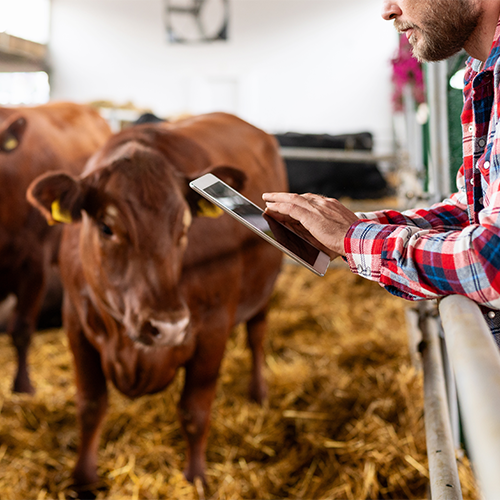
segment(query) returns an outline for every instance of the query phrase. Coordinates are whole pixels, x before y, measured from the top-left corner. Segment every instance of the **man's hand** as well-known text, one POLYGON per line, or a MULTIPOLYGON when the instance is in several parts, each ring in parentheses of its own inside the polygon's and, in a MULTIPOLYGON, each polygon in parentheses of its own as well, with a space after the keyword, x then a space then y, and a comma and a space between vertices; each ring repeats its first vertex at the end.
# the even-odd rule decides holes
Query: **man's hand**
POLYGON ((333 259, 340 255, 345 256, 344 245, 344 238, 352 224, 358 220, 357 216, 350 210, 341 204, 338 200, 313 194, 275 193, 263 193, 263 199, 266 203, 266 212, 275 219, 283 223, 314 244, 320 243, 320 247, 333 259))

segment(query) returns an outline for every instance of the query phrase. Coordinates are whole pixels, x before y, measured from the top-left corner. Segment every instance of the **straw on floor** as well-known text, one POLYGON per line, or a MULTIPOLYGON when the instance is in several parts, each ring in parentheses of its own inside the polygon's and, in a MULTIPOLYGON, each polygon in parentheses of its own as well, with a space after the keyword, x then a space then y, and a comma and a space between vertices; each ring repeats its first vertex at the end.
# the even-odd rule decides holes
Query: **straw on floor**
MULTIPOLYGON (((426 497, 428 481, 423 414, 422 375, 410 364, 404 315, 408 303, 393 297, 376 284, 352 275, 344 265, 331 269, 323 279, 295 265, 286 264, 277 284, 271 306, 268 337, 266 343, 269 400, 262 408, 247 399, 250 362, 244 328, 236 328, 229 344, 220 374, 207 451, 208 485, 188 484, 182 476, 186 446, 177 421, 176 405, 184 373, 180 372, 174 384, 162 393, 130 401, 111 388, 110 405, 98 458, 102 485, 95 493, 101 499, 218 499, 222 500, 293 499, 413 499, 426 497)), ((3 368, 0 383, 0 499, 67 499, 77 496, 71 486, 71 470, 75 462, 77 442, 72 362, 63 330, 52 330, 36 334, 30 357, 31 372, 37 392, 35 396, 15 395, 10 391, 15 356, 8 337, 0 335, 0 363, 3 368)), ((475 484, 466 457, 459 462, 464 499, 477 499, 475 484)))

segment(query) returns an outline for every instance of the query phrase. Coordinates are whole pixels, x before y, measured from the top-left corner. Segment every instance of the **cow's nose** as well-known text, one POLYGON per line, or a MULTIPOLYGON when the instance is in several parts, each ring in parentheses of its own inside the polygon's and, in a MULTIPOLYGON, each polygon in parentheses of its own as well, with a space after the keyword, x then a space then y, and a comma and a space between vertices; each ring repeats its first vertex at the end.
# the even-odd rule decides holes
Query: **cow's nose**
POLYGON ((402 11, 398 4, 397 0, 384 0, 382 8, 382 16, 384 20, 393 20, 402 15, 402 11))
POLYGON ((184 317, 175 321, 170 321, 151 319, 143 322, 140 329, 139 336, 139 340, 146 345, 166 345, 173 346, 181 344, 184 340, 187 332, 187 327, 189 323, 189 316, 184 316, 184 317))

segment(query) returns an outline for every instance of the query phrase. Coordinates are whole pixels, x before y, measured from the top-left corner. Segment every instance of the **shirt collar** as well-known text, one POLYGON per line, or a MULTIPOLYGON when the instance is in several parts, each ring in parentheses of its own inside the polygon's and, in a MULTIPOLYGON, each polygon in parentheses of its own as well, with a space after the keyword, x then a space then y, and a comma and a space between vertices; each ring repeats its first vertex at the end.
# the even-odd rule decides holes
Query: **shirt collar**
POLYGON ((495 65, 498 60, 500 53, 500 20, 498 21, 496 29, 493 42, 491 48, 490 53, 484 65, 484 70, 488 70, 493 71, 495 65))

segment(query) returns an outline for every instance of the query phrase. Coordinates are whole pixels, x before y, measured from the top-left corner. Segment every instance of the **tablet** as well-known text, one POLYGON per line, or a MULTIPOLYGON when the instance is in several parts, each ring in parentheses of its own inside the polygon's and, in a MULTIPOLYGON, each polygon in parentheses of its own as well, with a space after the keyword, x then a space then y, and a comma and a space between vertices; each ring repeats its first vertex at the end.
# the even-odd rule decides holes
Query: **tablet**
POLYGON ((320 276, 324 276, 330 262, 329 256, 288 228, 268 215, 260 208, 214 175, 206 174, 190 182, 190 187, 214 204, 232 216, 267 241, 301 264, 320 276))

